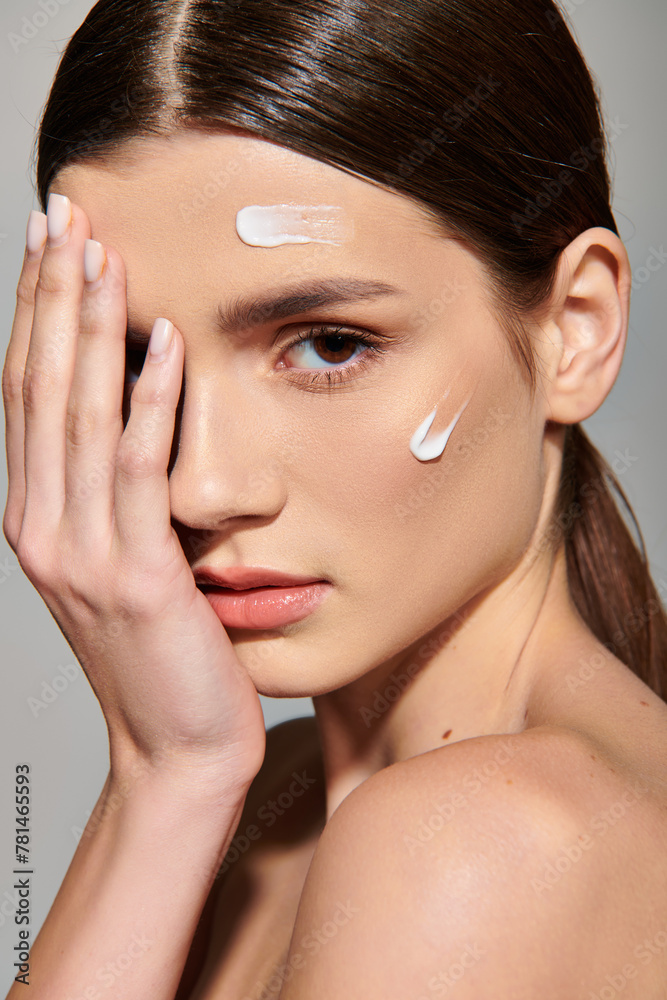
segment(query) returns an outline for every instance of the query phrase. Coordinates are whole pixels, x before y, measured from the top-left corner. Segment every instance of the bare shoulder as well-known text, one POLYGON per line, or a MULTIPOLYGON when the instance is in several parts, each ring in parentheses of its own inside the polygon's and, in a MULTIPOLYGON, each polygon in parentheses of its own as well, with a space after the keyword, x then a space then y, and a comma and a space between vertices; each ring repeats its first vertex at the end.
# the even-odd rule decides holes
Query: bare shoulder
POLYGON ((379 834, 385 811, 400 813, 404 847, 414 855, 448 826, 452 834, 460 828, 469 844, 487 839, 482 818, 509 824, 508 833, 548 850, 572 836, 588 842, 596 836, 600 847, 606 834, 614 832, 606 842, 614 848, 595 852, 613 865, 624 842, 632 854, 640 842, 646 859, 653 852, 657 862, 664 853, 667 831, 667 787, 663 776, 637 767, 591 735, 561 726, 543 725, 515 734, 496 734, 468 739, 412 757, 376 773, 341 803, 337 826, 342 830, 366 812, 379 817, 372 830, 379 834))
POLYGON ((467 739, 420 754, 379 771, 352 792, 339 806, 350 816, 365 800, 388 798, 394 805, 404 801, 406 806, 446 795, 451 807, 443 811, 450 815, 469 812, 475 803, 488 803, 500 811, 505 803, 514 810, 514 797, 520 794, 534 815, 553 809, 564 820, 569 816, 577 822, 593 808, 600 807, 632 790, 649 811, 655 807, 658 818, 667 804, 667 779, 664 773, 641 767, 627 758, 613 745, 608 746, 594 734, 558 725, 540 725, 512 734, 495 734, 467 739))
POLYGON ((554 1000, 597 992, 616 974, 620 955, 637 968, 626 999, 658 1000, 667 971, 667 947, 642 969, 639 956, 645 942, 667 932, 667 867, 664 856, 665 806, 649 783, 621 768, 586 735, 557 726, 539 726, 517 734, 478 737, 422 754, 379 771, 344 799, 322 833, 304 887, 288 960, 295 969, 280 1000, 298 1000, 318 994, 333 998, 362 992, 368 999, 443 996, 453 983, 461 1000, 491 993, 498 1000, 539 996, 554 1000), (330 927, 331 939, 312 960, 305 955, 309 930, 330 927), (652 859, 643 856, 641 844, 652 845, 652 859))
MULTIPOLYGON (((354 812, 399 808, 404 821, 403 845, 415 857, 449 825, 449 837, 462 836, 466 845, 486 850, 489 823, 506 832, 507 843, 526 850, 526 857, 544 859, 543 871, 545 886, 531 875, 531 886, 535 893, 547 892, 558 876, 565 874, 589 851, 592 861, 587 867, 591 875, 614 878, 618 887, 629 871, 635 888, 643 875, 657 900, 659 880, 667 928, 667 776, 664 768, 655 770, 653 758, 626 754, 623 748, 600 739, 599 735, 556 725, 540 725, 516 734, 482 736, 424 753, 379 772, 349 799, 340 827, 354 821, 354 812)), ((496 859, 504 863, 501 851, 496 859)), ((580 886, 587 891, 583 878, 580 886)))

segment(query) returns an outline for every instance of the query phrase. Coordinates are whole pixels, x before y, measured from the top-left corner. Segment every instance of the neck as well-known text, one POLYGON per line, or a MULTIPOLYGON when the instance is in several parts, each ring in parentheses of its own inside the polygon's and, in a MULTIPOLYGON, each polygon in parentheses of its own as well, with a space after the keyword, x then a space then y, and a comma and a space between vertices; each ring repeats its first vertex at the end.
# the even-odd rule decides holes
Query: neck
POLYGON ((436 748, 481 735, 515 733, 546 720, 541 717, 545 684, 558 668, 557 637, 564 632, 587 630, 570 602, 563 546, 554 554, 548 551, 535 557, 535 550, 530 548, 509 576, 389 661, 342 688, 312 698, 323 752, 327 793, 327 821, 344 798, 360 783, 382 768, 436 748))

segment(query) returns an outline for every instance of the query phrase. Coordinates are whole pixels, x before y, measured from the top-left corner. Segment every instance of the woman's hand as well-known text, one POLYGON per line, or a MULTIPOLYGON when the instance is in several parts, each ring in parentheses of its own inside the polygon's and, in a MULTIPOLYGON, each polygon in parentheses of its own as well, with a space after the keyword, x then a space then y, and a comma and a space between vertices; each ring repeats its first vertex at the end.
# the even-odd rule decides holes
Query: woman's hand
MULTIPOLYGON (((50 196, 47 217, 33 212, 29 225, 28 245, 17 293, 18 303, 3 374, 9 485, 3 529, 26 574, 42 596, 78 658, 102 707, 109 731, 112 763, 136 754, 154 766, 191 764, 230 783, 249 784, 263 763, 266 733, 257 691, 205 596, 199 591, 170 519, 168 468, 182 377, 184 344, 176 329, 161 361, 148 355, 132 394, 130 416, 124 428, 122 410, 125 366, 126 292, 124 265, 118 252, 87 243, 91 229, 86 214, 61 195, 50 196)), ((154 342, 167 332, 172 325, 160 320, 154 342)))

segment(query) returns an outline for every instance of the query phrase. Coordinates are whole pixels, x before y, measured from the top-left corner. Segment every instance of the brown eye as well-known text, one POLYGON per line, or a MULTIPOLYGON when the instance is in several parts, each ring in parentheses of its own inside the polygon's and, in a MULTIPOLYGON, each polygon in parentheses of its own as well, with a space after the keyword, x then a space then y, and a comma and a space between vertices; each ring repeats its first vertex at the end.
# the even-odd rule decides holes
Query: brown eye
POLYGON ((322 325, 305 330, 283 349, 280 367, 286 369, 286 376, 293 382, 311 391, 332 389, 364 374, 374 360, 378 360, 385 352, 369 334, 363 335, 354 331, 347 331, 342 327, 322 325))
POLYGON ((298 341, 289 346, 284 353, 290 366, 302 369, 325 369, 329 366, 343 365, 359 355, 370 344, 358 337, 332 330, 331 332, 308 332, 301 336, 298 341))

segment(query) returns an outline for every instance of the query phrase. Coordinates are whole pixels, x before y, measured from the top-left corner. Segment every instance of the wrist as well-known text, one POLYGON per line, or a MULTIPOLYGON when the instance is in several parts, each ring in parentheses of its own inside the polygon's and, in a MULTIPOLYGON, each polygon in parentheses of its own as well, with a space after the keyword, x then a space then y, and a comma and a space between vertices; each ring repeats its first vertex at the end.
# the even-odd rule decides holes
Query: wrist
POLYGON ((227 807, 232 811, 242 807, 255 775, 238 768, 230 757, 202 752, 169 750, 148 755, 126 741, 110 740, 109 796, 126 799, 137 789, 150 787, 161 788, 176 801, 201 807, 209 804, 216 808, 227 807))

